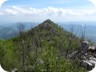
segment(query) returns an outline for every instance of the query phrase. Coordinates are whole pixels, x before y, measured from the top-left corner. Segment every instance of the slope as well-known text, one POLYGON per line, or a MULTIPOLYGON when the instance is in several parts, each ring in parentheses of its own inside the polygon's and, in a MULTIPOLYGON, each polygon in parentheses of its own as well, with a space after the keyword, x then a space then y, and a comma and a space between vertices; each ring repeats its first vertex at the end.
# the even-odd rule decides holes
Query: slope
MULTIPOLYGON (((73 64, 77 62, 67 58, 68 54, 74 50, 78 49, 79 45, 80 47, 80 42, 81 40, 73 34, 67 31, 60 27, 55 23, 48 19, 34 28, 26 32, 23 32, 22 29, 20 29, 20 35, 14 38, 4 41, 3 40, 4 47, 5 45, 4 49, 6 49, 6 52, 3 54, 7 57, 3 57, 3 62, 1 58, 2 63, 6 70, 8 70, 12 69, 17 68, 19 72, 24 72, 22 71, 31 72, 31 71, 38 72, 72 72, 70 71, 77 72, 86 72, 86 70, 80 67, 79 68, 77 64, 73 64)), ((19 25, 21 26, 23 25, 19 25)), ((21 28, 23 27, 19 27, 21 28)), ((3 49, 3 45, 2 46, 3 49)))

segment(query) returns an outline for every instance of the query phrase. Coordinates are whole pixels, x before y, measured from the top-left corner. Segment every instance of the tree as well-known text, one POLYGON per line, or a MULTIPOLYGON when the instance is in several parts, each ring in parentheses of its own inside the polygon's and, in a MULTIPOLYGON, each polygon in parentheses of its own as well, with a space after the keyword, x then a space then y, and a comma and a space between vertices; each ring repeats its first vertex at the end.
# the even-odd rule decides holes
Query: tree
POLYGON ((81 44, 83 40, 84 42, 85 38, 86 33, 85 35, 86 27, 86 23, 85 26, 81 28, 81 44))
POLYGON ((25 42, 24 37, 24 33, 23 32, 25 27, 22 23, 18 23, 17 25, 18 31, 19 29, 20 40, 20 44, 21 46, 20 51, 21 53, 20 54, 21 58, 22 62, 21 60, 22 64, 21 68, 22 70, 20 71, 25 72, 25 66, 26 54, 25 42))

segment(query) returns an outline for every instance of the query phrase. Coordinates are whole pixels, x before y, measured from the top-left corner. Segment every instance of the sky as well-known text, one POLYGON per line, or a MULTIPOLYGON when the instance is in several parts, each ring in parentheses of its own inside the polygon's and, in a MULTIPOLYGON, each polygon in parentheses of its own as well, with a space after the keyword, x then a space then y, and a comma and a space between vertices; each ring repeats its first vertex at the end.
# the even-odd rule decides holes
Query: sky
POLYGON ((0 22, 1 24, 6 23, 22 22, 40 22, 47 19, 50 19, 56 22, 60 22, 75 21, 96 21, 96 0, 0 0, 0 22))

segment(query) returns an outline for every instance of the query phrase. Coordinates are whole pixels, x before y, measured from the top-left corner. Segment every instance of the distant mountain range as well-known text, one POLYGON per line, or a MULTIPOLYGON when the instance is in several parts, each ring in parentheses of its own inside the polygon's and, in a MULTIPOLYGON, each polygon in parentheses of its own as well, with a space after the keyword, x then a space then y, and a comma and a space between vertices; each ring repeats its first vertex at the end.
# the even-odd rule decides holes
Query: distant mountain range
POLYGON ((69 31, 70 32, 72 32, 71 29, 73 26, 73 31, 74 35, 77 31, 77 34, 76 35, 80 37, 82 36, 82 32, 85 32, 85 37, 88 41, 89 40, 96 42, 96 25, 95 24, 93 25, 87 25, 89 24, 84 25, 80 24, 82 25, 78 24, 61 24, 60 26, 69 31))
MULTIPOLYGON (((0 27, 0 39, 6 39, 14 37, 18 35, 18 31, 17 24, 20 24, 18 23, 12 23, 14 24, 10 24, 6 25, 8 24, 2 25, 0 27)), ((25 31, 30 29, 36 26, 38 24, 29 22, 23 22, 25 23, 21 23, 25 26, 24 30, 25 28, 25 31)))
POLYGON ((13 27, 1 26, 0 27, 0 39, 6 39, 16 36, 18 34, 17 29, 16 31, 13 27))

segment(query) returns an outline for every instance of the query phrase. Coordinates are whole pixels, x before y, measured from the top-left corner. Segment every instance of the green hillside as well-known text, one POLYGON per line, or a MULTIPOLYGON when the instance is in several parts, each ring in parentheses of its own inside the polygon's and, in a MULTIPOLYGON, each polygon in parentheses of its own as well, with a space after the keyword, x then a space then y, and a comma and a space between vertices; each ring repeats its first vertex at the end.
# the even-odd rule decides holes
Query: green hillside
POLYGON ((77 50, 80 45, 81 39, 80 39, 73 34, 65 30, 59 26, 55 23, 48 19, 34 28, 26 32, 23 32, 23 26, 21 25, 19 26, 20 34, 20 35, 14 38, 13 38, 6 40, 1 40, 0 43, 0 61, 5 70, 11 71, 9 70, 16 68, 18 69, 18 72, 87 72, 86 70, 78 65, 75 60, 71 59, 70 59, 67 57, 69 53, 75 50, 77 50))

